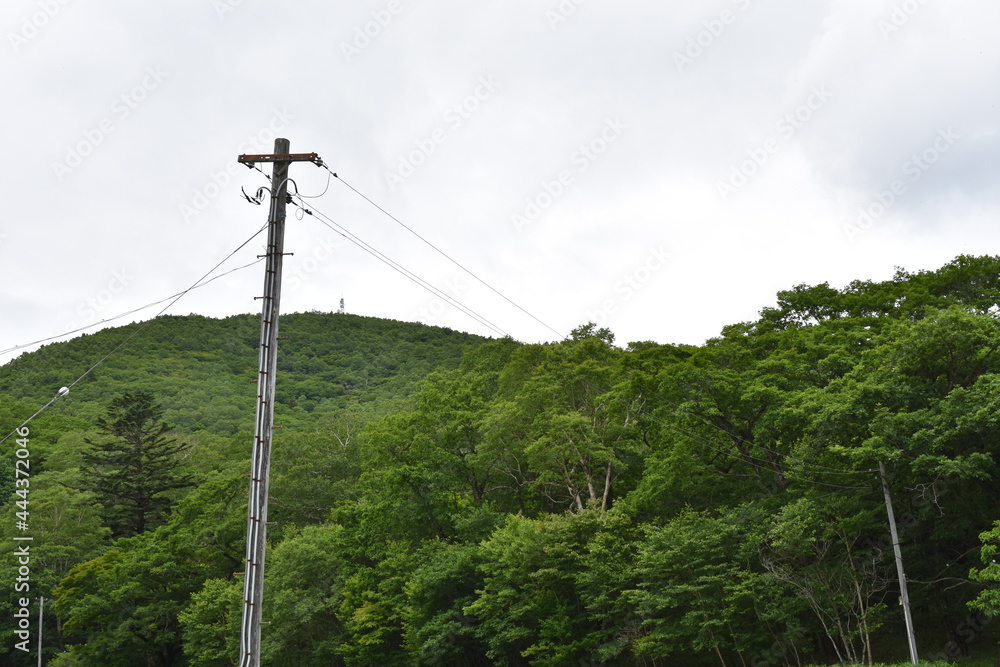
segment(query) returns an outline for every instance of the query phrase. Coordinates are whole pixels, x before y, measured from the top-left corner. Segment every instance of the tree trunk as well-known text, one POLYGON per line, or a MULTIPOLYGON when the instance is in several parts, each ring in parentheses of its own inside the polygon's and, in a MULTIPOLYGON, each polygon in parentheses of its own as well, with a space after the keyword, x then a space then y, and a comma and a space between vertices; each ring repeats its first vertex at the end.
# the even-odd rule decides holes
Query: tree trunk
POLYGON ((610 508, 608 507, 612 484, 612 463, 610 462, 606 465, 605 478, 605 483, 602 501, 602 511, 605 511, 610 508))

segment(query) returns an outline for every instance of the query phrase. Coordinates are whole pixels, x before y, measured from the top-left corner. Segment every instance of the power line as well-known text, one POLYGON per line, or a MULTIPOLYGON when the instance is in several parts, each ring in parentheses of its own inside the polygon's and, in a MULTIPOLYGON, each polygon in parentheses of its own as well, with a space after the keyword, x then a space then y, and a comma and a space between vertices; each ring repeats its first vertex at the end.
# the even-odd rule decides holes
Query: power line
POLYGON ((259 235, 268 225, 264 225, 228 255, 189 287, 177 295, 153 318, 145 322, 122 340, 119 344, 67 386, 62 388, 53 398, 1 440, 0 445, 12 435, 25 426, 50 406, 59 398, 66 395, 70 390, 135 337, 151 325, 155 319, 162 315, 178 301, 204 282, 206 278, 259 235))
MULTIPOLYGON (((27 343, 14 346, 0 351, 0 356, 15 351, 68 336, 104 324, 120 319, 154 306, 184 294, 181 292, 123 313, 53 336, 27 343)), ((196 285, 192 289, 196 289, 206 286, 218 279, 230 274, 253 266, 261 262, 264 258, 259 258, 250 263, 215 276, 209 280, 196 285)))
MULTIPOLYGON (((376 249, 313 206, 311 211, 300 201, 297 205, 306 213, 313 215, 323 224, 431 293, 444 299, 469 316, 502 336, 509 336, 503 329, 454 299, 376 249)), ((868 487, 838 485, 801 478, 789 473, 794 472, 779 462, 747 454, 738 454, 716 441, 680 428, 640 408, 637 412, 666 428, 693 440, 719 449, 719 453, 742 462, 752 461, 779 472, 787 478, 842 489, 863 489, 868 487)), ((228 274, 256 264, 261 259, 206 280, 208 276, 268 227, 265 225, 189 288, 175 295, 94 324, 57 336, 0 351, 2 354, 60 337, 114 320, 173 299, 156 317, 161 315, 189 292, 228 274)), ((478 281, 547 328, 564 338, 561 334, 506 297, 469 270, 341 178, 323 164, 330 174, 397 223, 478 281)), ((793 471, 818 475, 846 475, 867 474, 873 471, 844 471, 811 463, 809 467, 798 467, 793 471)), ((74 386, 151 324, 152 320, 146 322, 66 388, 74 386)), ((707 421, 703 424, 720 430, 730 438, 746 444, 753 444, 718 425, 707 421)), ((319 195, 301 195, 294 181, 289 179, 295 186, 295 194, 289 197, 306 198, 319 198, 329 190, 330 177, 325 188, 319 195)), ((20 426, 26 425, 64 394, 60 392, 20 426)), ((676 409, 681 407, 661 395, 657 397, 676 409)), ((784 454, 781 460, 807 462, 784 454)), ((609 391, 587 382, 589 386, 603 393, 609 391)), ((254 165, 257 170, 267 178, 263 170, 254 165)))
MULTIPOLYGON (((303 214, 315 215, 325 225, 416 284, 438 297, 443 299, 470 317, 500 336, 510 337, 510 334, 491 322, 486 318, 434 286, 416 274, 390 258, 347 229, 311 204, 307 205, 302 199, 313 199, 321 197, 328 191, 331 178, 336 178, 342 182, 339 176, 323 163, 319 165, 328 171, 328 180, 323 192, 317 195, 304 195, 298 192, 298 185, 294 180, 288 179, 294 186, 295 193, 288 196, 298 208, 296 215, 300 219, 303 214), (301 201, 294 202, 295 197, 301 201)), ((532 315, 500 293, 491 286, 379 206, 373 201, 345 182, 344 184, 388 216, 462 269, 471 276, 536 320, 532 315)), ((258 167, 254 166, 263 176, 267 177, 266 173, 258 167)), ((556 330, 547 327, 562 338, 566 338, 556 330)), ((539 320, 543 326, 548 326, 539 320)))
MULTIPOLYGON (((297 207, 296 216, 300 220, 306 215, 314 216, 324 225, 427 291, 443 299, 476 321, 502 337, 511 337, 508 333, 484 317, 434 286, 413 272, 396 262, 311 204, 307 207, 302 198, 317 198, 325 194, 329 187, 330 178, 337 176, 327 168, 330 175, 325 190, 319 195, 303 195, 298 192, 298 184, 292 179, 288 179, 295 187, 295 193, 288 195, 289 201, 297 207)), ((265 177, 267 175, 258 167, 254 167, 265 177)))
POLYGON ((314 208, 315 214, 319 221, 334 231, 353 243, 426 290, 450 303, 464 313, 501 336, 509 337, 508 333, 456 299, 448 295, 425 280, 388 257, 364 241, 322 212, 314 208))
MULTIPOLYGON (((332 177, 337 176, 335 174, 327 168, 328 174, 328 178, 324 191, 317 195, 305 195, 298 192, 298 184, 292 179, 288 179, 295 187, 295 194, 300 197, 306 199, 320 198, 328 192, 332 177)), ((325 168, 325 165, 320 165, 325 168)))
MULTIPOLYGON (((565 340, 565 336, 523 308, 487 283, 474 273, 363 193, 358 190, 332 170, 325 163, 321 165, 334 178, 409 232, 499 296, 548 329, 565 340)), ((668 428, 678 431, 687 437, 702 440, 704 444, 710 444, 720 448, 721 453, 731 456, 741 461, 749 460, 776 470, 789 479, 795 479, 842 489, 865 489, 870 487, 838 485, 795 477, 787 467, 776 461, 754 456, 748 452, 745 456, 728 451, 728 448, 722 449, 721 443, 701 438, 674 425, 667 424, 649 413, 644 413, 650 418, 668 428)), ((800 463, 795 472, 811 473, 818 475, 847 475, 870 474, 871 470, 859 471, 844 471, 817 464, 807 464, 804 460, 784 454, 780 459, 800 463)), ((730 432, 716 424, 705 422, 708 426, 716 428, 735 440, 748 445, 745 439, 730 432)), ((329 177, 323 193, 310 197, 317 198, 326 193, 329 188, 329 177)))
POLYGON ((297 203, 307 214, 311 214, 323 224, 377 259, 434 295, 445 300, 476 321, 503 337, 511 337, 508 333, 478 313, 434 286, 413 272, 393 260, 357 236, 314 206, 306 208, 303 202, 297 203))
POLYGON ((446 253, 433 243, 394 216, 370 198, 356 189, 336 173, 332 171, 324 163, 323 167, 335 178, 356 194, 368 202, 410 233, 461 269, 470 276, 526 315, 557 335, 560 339, 565 340, 567 336, 561 333, 512 300, 446 253))

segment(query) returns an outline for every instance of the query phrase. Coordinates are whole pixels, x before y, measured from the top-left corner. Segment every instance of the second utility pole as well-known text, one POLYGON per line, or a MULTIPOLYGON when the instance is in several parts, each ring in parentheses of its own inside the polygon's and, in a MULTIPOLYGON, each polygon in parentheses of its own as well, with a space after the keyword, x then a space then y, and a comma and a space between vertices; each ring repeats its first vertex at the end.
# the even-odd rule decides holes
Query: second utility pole
POLYGON ((310 161, 318 165, 323 163, 316 154, 289 154, 289 140, 277 137, 272 155, 240 155, 238 161, 251 167, 258 162, 274 162, 272 177, 263 302, 262 308, 256 419, 251 464, 246 547, 246 565, 241 629, 239 665, 243 667, 259 667, 262 601, 267 519, 270 458, 273 424, 278 328, 289 163, 297 161, 310 161))
POLYGON ((890 531, 896 564, 900 590, 900 603, 903 609, 911 661, 912 665, 917 665, 919 661, 908 594, 907 584, 903 564, 898 533, 884 463, 880 462, 879 469, 885 500, 890 527, 890 531))

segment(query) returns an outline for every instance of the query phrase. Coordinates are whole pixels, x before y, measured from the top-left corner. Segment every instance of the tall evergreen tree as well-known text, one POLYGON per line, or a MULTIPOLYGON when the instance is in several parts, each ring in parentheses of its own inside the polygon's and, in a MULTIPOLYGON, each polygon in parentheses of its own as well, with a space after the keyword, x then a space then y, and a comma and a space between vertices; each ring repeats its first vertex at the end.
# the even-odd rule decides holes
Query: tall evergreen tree
POLYGON ((98 419, 98 428, 108 438, 100 442, 86 441, 94 448, 84 456, 89 477, 84 484, 96 493, 104 509, 105 521, 116 537, 137 535, 162 522, 171 503, 166 492, 192 485, 191 477, 180 470, 181 455, 189 445, 165 436, 172 428, 162 420, 162 410, 148 391, 124 392, 112 401, 107 410, 107 417, 98 419))

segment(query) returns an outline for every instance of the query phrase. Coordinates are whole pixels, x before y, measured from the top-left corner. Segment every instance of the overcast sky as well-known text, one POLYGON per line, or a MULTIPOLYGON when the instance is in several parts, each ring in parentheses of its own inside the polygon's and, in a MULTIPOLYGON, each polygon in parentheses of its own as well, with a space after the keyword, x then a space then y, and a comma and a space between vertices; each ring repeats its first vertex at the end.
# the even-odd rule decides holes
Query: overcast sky
MULTIPOLYGON (((775 303, 775 292, 801 283, 843 286, 855 279, 888 280, 895 269, 936 269, 960 254, 996 254, 1000 248, 998 102, 1000 95, 1000 4, 991 1, 803 0, 567 0, 318 2, 5 0, 0 15, 5 157, 0 164, 5 209, 0 219, 0 346, 2 350, 117 315, 183 291, 255 233, 266 222, 267 206, 253 206, 240 195, 268 184, 263 174, 235 164, 240 153, 271 152, 275 135, 290 139, 292 152, 316 152, 341 178, 310 205, 518 340, 551 341, 589 320, 611 328, 620 344, 640 340, 698 344, 775 303), (545 325, 493 293, 345 186, 346 181, 545 325)), ((289 208, 283 312, 336 310, 343 296, 347 312, 497 335, 307 215, 299 221, 289 208)), ((256 264, 193 291, 168 312, 217 316, 258 311, 264 265, 256 264)), ((328 171, 300 162, 290 170, 301 194, 319 195, 328 184, 328 171)), ((220 268, 220 273, 247 264, 264 250, 260 236, 220 268)), ((115 323, 156 315, 162 305, 115 323)))

